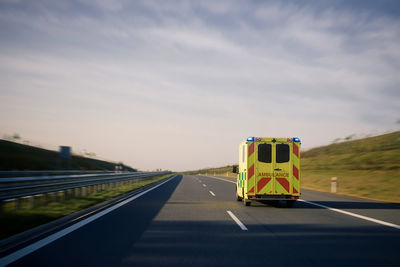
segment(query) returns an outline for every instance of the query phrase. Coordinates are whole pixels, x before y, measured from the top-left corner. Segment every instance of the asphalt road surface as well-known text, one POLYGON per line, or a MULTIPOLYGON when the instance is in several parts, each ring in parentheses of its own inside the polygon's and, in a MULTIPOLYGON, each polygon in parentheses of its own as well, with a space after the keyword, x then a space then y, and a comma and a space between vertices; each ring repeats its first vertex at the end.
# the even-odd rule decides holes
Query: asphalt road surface
POLYGON ((400 266, 399 254, 400 250, 400 205, 381 203, 306 190, 302 190, 302 199, 313 203, 297 201, 293 208, 285 208, 253 202, 250 208, 235 200, 233 179, 198 176, 177 176, 168 182, 90 222, 13 262, 10 266, 364 266, 400 266))

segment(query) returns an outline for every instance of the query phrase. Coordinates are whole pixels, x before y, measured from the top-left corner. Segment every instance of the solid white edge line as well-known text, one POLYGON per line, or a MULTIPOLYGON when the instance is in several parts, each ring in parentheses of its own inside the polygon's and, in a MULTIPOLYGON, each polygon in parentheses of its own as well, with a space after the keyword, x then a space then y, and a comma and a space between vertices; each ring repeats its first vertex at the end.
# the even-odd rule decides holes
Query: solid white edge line
POLYGON ((204 176, 206 177, 214 179, 221 180, 227 182, 233 183, 236 184, 236 181, 231 181, 216 177, 208 176, 204 176))
POLYGON ((238 225, 243 231, 247 231, 248 230, 246 226, 230 211, 228 210, 227 212, 231 217, 238 225))
POLYGON ((334 208, 320 204, 313 202, 308 201, 301 199, 298 200, 312 205, 314 205, 323 208, 340 213, 355 217, 365 220, 391 227, 398 229, 400 229, 400 225, 398 225, 380 220, 369 217, 346 211, 334 208))
POLYGON ((177 177, 177 174, 167 180, 153 187, 119 203, 102 211, 95 214, 94 215, 76 223, 64 229, 49 236, 23 248, 8 255, 0 259, 0 266, 4 266, 14 262, 27 255, 43 247, 64 236, 95 220, 112 211, 134 200, 151 191, 168 182, 177 177))
POLYGON ((215 196, 215 194, 211 191, 209 191, 212 196, 215 196))

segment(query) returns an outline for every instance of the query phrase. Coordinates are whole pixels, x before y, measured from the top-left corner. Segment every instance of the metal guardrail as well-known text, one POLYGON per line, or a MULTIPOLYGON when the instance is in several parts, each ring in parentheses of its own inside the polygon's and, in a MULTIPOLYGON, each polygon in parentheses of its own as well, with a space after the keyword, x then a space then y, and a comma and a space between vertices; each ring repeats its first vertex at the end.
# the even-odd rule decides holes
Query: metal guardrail
POLYGON ((27 177, 0 178, 0 201, 14 200, 20 198, 57 192, 69 190, 79 189, 107 184, 116 185, 116 183, 141 179, 146 178, 151 178, 157 176, 172 173, 170 172, 138 172, 106 173, 102 172, 102 173, 93 174, 65 175, 49 176, 27 177))
POLYGON ((111 171, 91 170, 29 170, 25 171, 13 170, 11 171, 0 171, 0 177, 19 177, 34 176, 57 175, 57 174, 61 175, 65 174, 79 174, 92 173, 90 174, 99 173, 113 173, 116 171, 111 171))

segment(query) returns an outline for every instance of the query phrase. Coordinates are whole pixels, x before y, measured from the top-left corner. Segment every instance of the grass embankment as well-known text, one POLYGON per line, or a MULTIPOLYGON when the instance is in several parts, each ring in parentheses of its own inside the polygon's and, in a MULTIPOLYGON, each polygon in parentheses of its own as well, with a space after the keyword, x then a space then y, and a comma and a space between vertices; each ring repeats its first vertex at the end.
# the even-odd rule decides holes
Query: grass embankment
POLYGON ((3 211, 0 215, 0 239, 2 239, 51 221, 73 213, 97 204, 111 199, 128 192, 158 181, 171 177, 174 174, 168 174, 151 179, 137 182, 125 185, 115 188, 106 189, 89 195, 85 197, 74 198, 60 202, 52 202, 45 206, 39 206, 32 208, 28 208, 29 204, 25 203, 20 210, 15 210, 14 203, 8 203, 3 207, 3 211))
POLYGON ((232 172, 233 168, 232 164, 224 167, 211 168, 208 168, 199 170, 183 172, 182 174, 193 175, 202 175, 221 176, 234 178, 238 177, 236 176, 238 175, 232 172))
POLYGON ((349 141, 316 148, 306 151, 301 154, 301 174, 302 188, 307 188, 321 191, 330 192, 330 181, 331 177, 338 177, 338 193, 348 195, 373 199, 383 201, 400 203, 400 132, 394 132, 389 134, 357 140, 349 141))
MULTIPOLYGON (((312 149, 301 153, 301 188, 310 189, 326 192, 330 192, 331 184, 331 177, 337 177, 338 181, 338 193, 341 194, 372 199, 382 201, 400 203, 400 131, 388 134, 356 140, 339 143, 312 149)), ((232 172, 232 166, 225 166, 227 167, 203 169, 184 173, 189 174, 213 175, 235 177, 237 176, 232 172)))
MULTIPOLYGON (((72 156, 70 160, 61 159, 58 152, 21 144, 4 140, 0 140, 0 170, 56 170, 60 169, 89 170, 109 170, 114 171, 116 163, 115 163, 78 156, 72 156)), ((136 170, 128 166, 121 164, 118 165, 122 165, 124 170, 131 171, 136 171, 136 170)))

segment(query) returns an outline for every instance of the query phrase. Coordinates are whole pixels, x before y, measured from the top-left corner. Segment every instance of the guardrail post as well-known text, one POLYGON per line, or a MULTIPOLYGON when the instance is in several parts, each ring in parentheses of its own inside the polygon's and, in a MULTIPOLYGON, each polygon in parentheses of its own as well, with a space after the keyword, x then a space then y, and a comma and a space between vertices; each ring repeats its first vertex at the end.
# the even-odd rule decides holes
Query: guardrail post
POLYGON ((14 201, 14 210, 19 210, 21 205, 21 201, 20 198, 15 198, 14 201))
POLYGON ((42 197, 43 200, 42 205, 46 206, 48 204, 48 200, 49 198, 48 193, 44 193, 42 197))
POLYGON ((67 197, 67 193, 66 190, 59 191, 62 193, 62 200, 65 201, 67 197))
POLYGON ((33 196, 30 196, 29 201, 29 208, 34 208, 35 204, 35 195, 31 195, 33 196))
POLYGON ((82 193, 83 197, 86 197, 87 195, 87 187, 83 187, 82 190, 83 192, 82 193))

